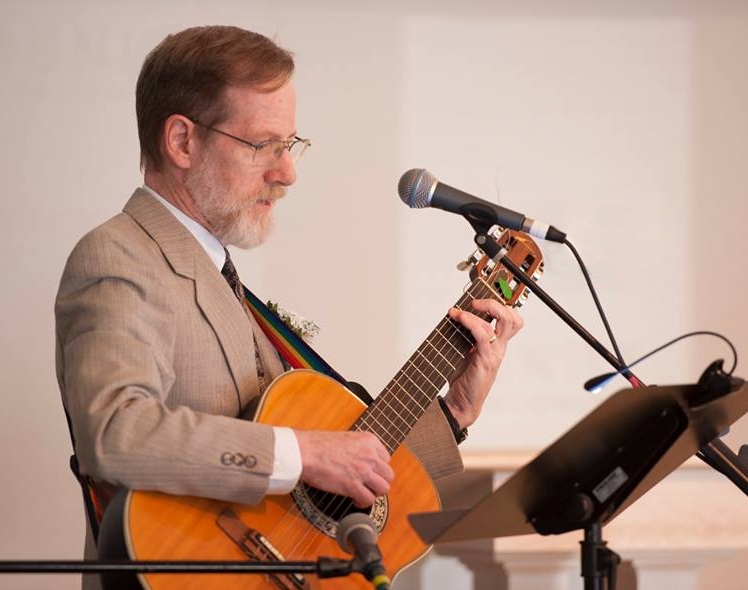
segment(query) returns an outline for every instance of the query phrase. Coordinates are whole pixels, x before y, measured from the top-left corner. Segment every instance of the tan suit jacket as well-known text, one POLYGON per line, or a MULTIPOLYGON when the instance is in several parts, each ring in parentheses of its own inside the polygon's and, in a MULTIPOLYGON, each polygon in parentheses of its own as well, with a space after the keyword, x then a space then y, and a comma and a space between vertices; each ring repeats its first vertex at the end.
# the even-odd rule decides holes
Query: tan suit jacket
MULTIPOLYGON (((57 337, 57 373, 64 404, 70 417, 82 474, 119 486, 201 496, 253 504, 264 496, 273 467, 273 430, 269 426, 239 419, 245 406, 259 395, 251 322, 215 265, 189 231, 153 197, 139 188, 121 213, 89 233, 76 245, 64 270, 56 303, 57 337), (225 465, 221 458, 227 452, 255 457, 247 466, 225 465)), ((406 441, 435 478, 461 470, 462 464, 450 428, 435 403, 406 441)), ((276 352, 258 327, 255 332, 261 358, 271 379, 284 370, 276 352)))

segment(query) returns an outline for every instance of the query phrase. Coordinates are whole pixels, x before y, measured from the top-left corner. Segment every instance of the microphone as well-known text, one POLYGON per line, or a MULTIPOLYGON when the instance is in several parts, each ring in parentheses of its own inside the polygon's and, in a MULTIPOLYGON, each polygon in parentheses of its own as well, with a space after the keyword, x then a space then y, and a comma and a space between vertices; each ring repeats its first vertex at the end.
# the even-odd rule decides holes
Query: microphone
POLYGON ((440 182, 426 169, 411 169, 403 174, 398 185, 398 191, 403 202, 412 208, 434 207, 462 215, 469 220, 476 220, 527 233, 538 238, 563 243, 567 235, 553 226, 528 218, 524 214, 505 208, 462 191, 440 182))
POLYGON ((337 542, 343 551, 354 555, 354 567, 359 571, 370 581, 376 590, 390 590, 390 580, 383 565, 381 552, 376 544, 378 533, 375 523, 368 515, 359 512, 346 515, 338 524, 336 535, 337 542))

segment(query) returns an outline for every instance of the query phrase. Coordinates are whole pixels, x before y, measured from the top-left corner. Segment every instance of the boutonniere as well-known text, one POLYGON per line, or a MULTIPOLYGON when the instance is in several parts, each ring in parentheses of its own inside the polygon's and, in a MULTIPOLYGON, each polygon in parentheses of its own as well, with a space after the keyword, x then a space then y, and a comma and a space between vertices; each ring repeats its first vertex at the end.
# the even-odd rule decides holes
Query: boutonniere
POLYGON ((320 327, 312 320, 307 319, 294 312, 283 309, 276 303, 269 301, 267 303, 268 308, 276 314, 287 327, 303 340, 308 342, 321 332, 320 327))

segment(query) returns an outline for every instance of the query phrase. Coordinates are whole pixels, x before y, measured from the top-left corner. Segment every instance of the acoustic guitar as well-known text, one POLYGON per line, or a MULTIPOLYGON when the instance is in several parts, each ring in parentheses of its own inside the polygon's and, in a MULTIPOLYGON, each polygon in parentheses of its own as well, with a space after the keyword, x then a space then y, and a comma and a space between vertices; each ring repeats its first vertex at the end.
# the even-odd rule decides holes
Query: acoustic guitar
MULTIPOLYGON (((472 348, 474 341, 466 329, 446 315, 369 407, 337 381, 310 370, 293 370, 278 377, 265 392, 254 419, 262 423, 301 429, 370 431, 377 435, 390 452, 395 477, 389 493, 377 499, 367 512, 380 531, 379 544, 390 579, 429 550, 406 521, 410 513, 440 510, 440 500, 430 476, 403 441, 472 348)), ((117 505, 108 509, 100 535, 100 551, 102 538, 119 538, 126 555, 102 555, 102 558, 128 558, 134 560, 209 560, 292 561, 315 560, 320 556, 347 558, 335 541, 337 522, 350 512, 359 511, 348 498, 324 492, 301 483, 287 496, 267 496, 260 505, 242 505, 202 498, 130 490, 117 505)), ((362 576, 322 579, 312 575, 170 574, 139 574, 137 584, 151 590, 229 588, 235 589, 329 590, 371 587, 362 576)), ((472 312, 471 300, 491 297, 511 306, 521 305, 528 297, 525 289, 501 263, 495 263, 478 250, 461 267, 470 268, 471 282, 455 306, 472 312)), ((537 280, 543 270, 542 254, 531 237, 511 230, 497 230, 491 237, 508 251, 507 256, 527 274, 537 280)))

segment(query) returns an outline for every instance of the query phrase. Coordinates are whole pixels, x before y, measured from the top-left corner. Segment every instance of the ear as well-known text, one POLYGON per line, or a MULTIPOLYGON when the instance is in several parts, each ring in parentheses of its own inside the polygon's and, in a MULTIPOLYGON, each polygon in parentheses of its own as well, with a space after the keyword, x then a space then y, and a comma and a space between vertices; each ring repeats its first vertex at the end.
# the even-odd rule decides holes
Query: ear
POLYGON ((183 170, 191 168, 196 163, 197 146, 195 128, 195 124, 186 117, 179 114, 173 114, 167 118, 164 124, 163 143, 162 147, 164 158, 169 161, 176 167, 183 170))

